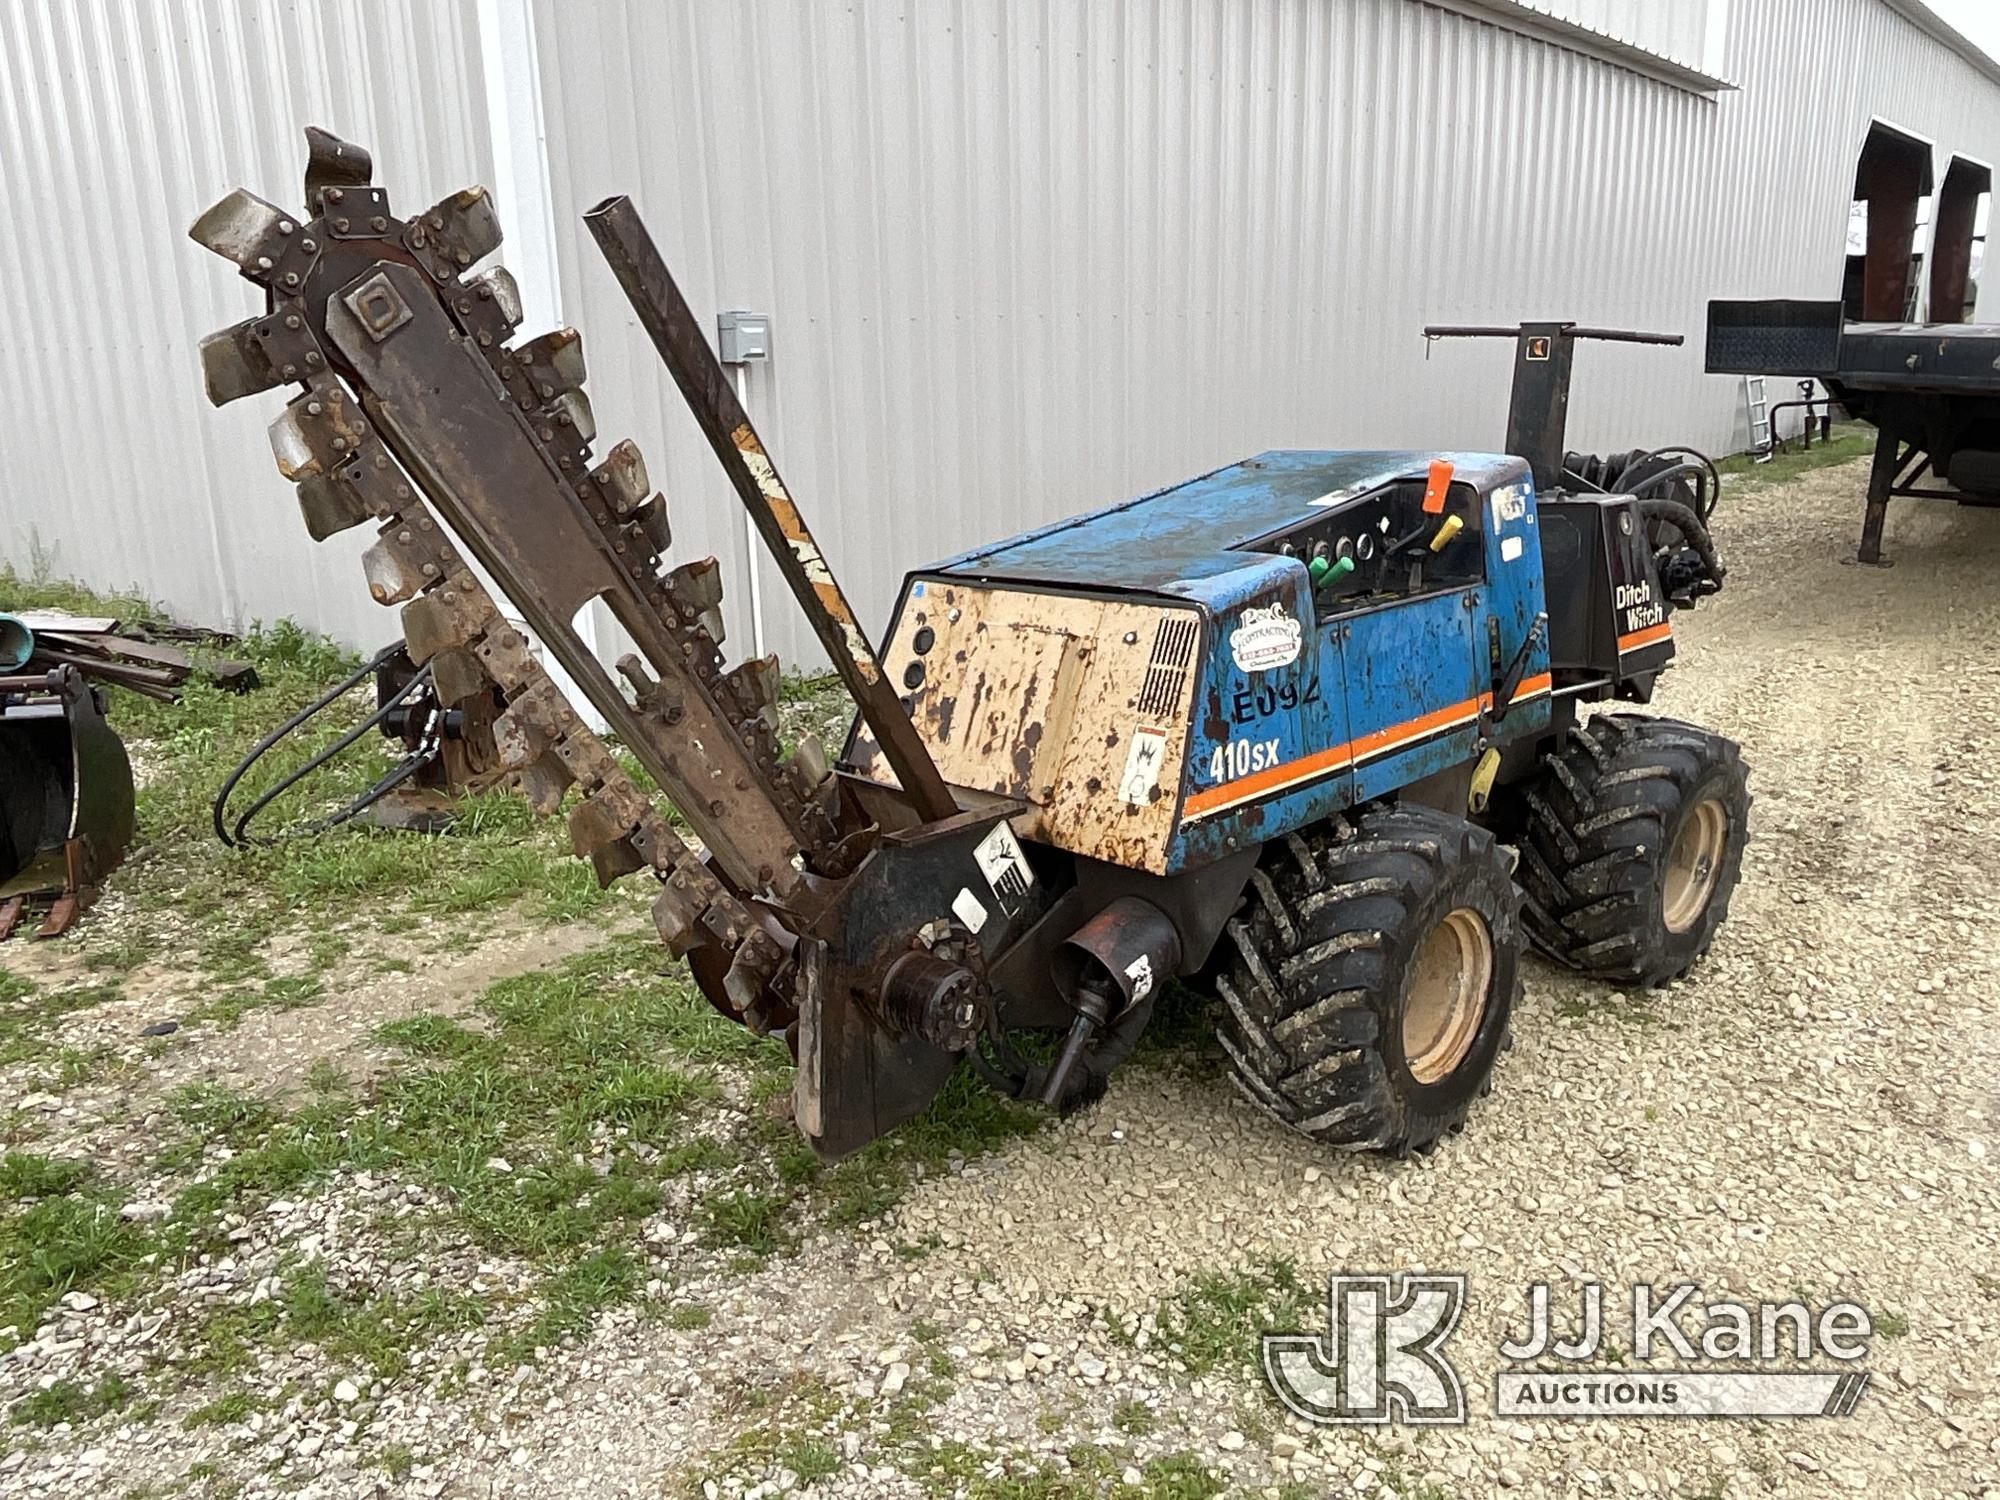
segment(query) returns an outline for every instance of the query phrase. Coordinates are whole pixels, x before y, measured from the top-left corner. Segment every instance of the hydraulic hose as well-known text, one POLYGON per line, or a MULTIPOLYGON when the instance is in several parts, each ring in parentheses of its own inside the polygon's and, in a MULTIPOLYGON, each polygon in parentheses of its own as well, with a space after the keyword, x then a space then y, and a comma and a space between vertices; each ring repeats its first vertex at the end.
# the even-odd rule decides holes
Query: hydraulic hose
POLYGON ((1704 522, 1711 518, 1720 497, 1720 475, 1713 461, 1700 451, 1684 444, 1649 450, 1614 453, 1608 456, 1574 453, 1564 454, 1564 478, 1585 492, 1643 494, 1660 482, 1692 478, 1696 509, 1704 522), (1648 464, 1679 460, 1652 473, 1641 473, 1648 464))
MULTIPOLYGON (((218 840, 231 849, 269 840, 252 840, 247 830, 251 820, 269 804, 371 731, 431 680, 427 664, 369 716, 265 792, 229 826, 227 804, 241 780, 266 753, 359 684, 405 648, 400 639, 386 647, 348 677, 259 740, 225 780, 212 803, 212 824, 218 840)), ((371 787, 339 811, 277 837, 302 837, 323 832, 356 816, 428 763, 436 753, 433 735, 427 734, 422 745, 405 757, 371 787)))
POLYGON ((1692 508, 1680 501, 1666 497, 1655 496, 1636 499, 1636 507, 1643 519, 1663 519, 1680 531, 1700 559, 1710 578, 1719 586, 1726 573, 1715 550, 1708 530, 1692 508))
MULTIPOLYGON (((1708 482, 1706 488, 1697 483, 1697 496, 1701 517, 1705 521, 1711 518, 1720 497, 1721 484, 1719 471, 1712 459, 1698 449, 1683 444, 1660 448, 1632 456, 1621 468, 1611 485, 1613 490, 1627 490, 1624 477, 1649 461, 1666 458, 1685 458, 1698 464, 1705 473, 1708 482)), ((1641 492, 1645 486, 1641 485, 1628 492, 1641 492)), ((1648 482, 1655 476, 1647 476, 1648 482)))
POLYGON ((1706 474, 1699 464, 1682 461, 1648 474, 1629 483, 1621 476, 1615 492, 1642 496, 1661 487, 1692 478, 1696 499, 1696 511, 1705 518, 1710 507, 1702 505, 1702 492, 1705 488, 1706 474))

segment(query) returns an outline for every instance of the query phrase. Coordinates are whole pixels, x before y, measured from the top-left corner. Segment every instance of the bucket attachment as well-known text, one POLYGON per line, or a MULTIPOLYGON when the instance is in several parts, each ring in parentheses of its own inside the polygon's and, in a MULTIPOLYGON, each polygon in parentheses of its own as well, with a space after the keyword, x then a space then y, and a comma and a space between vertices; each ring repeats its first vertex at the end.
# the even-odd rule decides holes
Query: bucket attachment
POLYGON ((61 666, 43 674, 0 677, 0 940, 9 936, 29 907, 49 907, 35 935, 49 938, 64 933, 95 897, 103 878, 123 860, 134 830, 134 785, 125 746, 105 720, 102 695, 71 666, 61 666))

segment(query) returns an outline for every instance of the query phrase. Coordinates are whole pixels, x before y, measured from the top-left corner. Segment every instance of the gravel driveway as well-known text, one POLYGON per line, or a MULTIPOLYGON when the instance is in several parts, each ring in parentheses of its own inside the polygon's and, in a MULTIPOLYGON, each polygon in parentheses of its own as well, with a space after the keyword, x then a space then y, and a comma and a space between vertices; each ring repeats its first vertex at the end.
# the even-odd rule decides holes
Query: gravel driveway
MULTIPOLYGON (((371 1429, 422 1457, 399 1474, 298 1465, 252 1472, 243 1493, 574 1496, 692 1494, 1085 1496, 1113 1491, 1206 1496, 1224 1482, 1252 1494, 1767 1496, 2000 1494, 2000 1200, 1992 1169, 2000 978, 1994 895, 2000 879, 2000 513, 1911 501, 1892 513, 1886 571, 1852 566, 1865 464, 1725 497, 1719 539, 1733 572, 1727 592, 1676 623, 1682 653, 1653 710, 1706 723, 1743 742, 1757 800, 1743 886, 1713 954, 1688 982, 1637 1000, 1534 961, 1494 1093, 1435 1155, 1399 1164, 1330 1155, 1250 1112, 1199 1048, 1121 1075, 1096 1110, 923 1183, 880 1222, 816 1237, 786 1258, 682 1287, 714 1309, 708 1327, 677 1329, 621 1309, 584 1341, 501 1382, 466 1381, 384 1401, 371 1429), (1866 1394, 1852 1417, 1778 1422, 1498 1421, 1490 1415, 1498 1341, 1523 1327, 1526 1285, 1606 1284, 1695 1282, 1710 1296, 1861 1302, 1875 1317, 1866 1394), (1315 1284, 1333 1269, 1465 1271, 1470 1303, 1450 1346, 1471 1391, 1472 1422, 1460 1429, 1323 1429, 1291 1424, 1250 1367, 1261 1318, 1314 1315, 1315 1284)), ((153 1481, 172 1494, 204 1437, 135 1424, 97 1442, 108 1494, 153 1481)), ((5 1480, 16 1492, 75 1493, 90 1486, 60 1438, 5 1480)))

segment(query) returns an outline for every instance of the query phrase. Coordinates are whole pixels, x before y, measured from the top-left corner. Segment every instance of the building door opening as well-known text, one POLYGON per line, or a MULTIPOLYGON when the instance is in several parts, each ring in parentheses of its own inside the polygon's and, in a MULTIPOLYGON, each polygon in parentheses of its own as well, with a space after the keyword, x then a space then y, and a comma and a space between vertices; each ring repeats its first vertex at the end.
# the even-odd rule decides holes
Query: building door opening
POLYGON ((1937 202, 1930 263, 1930 321, 1946 323, 1971 322, 1976 288, 1975 249, 1983 249, 1983 224, 1991 192, 1991 169, 1964 158, 1953 157, 1937 202))
POLYGON ((1857 165, 1843 302, 1850 319, 1896 323, 1906 318, 1915 278, 1914 242, 1924 201, 1934 188, 1929 144, 1879 122, 1872 124, 1857 165))

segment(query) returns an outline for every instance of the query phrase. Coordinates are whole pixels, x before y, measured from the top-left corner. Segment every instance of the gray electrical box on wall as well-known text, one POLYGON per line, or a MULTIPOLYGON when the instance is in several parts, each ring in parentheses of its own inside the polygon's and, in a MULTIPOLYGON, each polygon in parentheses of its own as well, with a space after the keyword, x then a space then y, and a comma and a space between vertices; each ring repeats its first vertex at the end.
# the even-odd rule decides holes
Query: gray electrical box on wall
POLYGON ((720 361, 725 364, 740 364, 768 358, 770 322, 768 315, 740 310, 732 310, 718 313, 718 349, 720 361))

